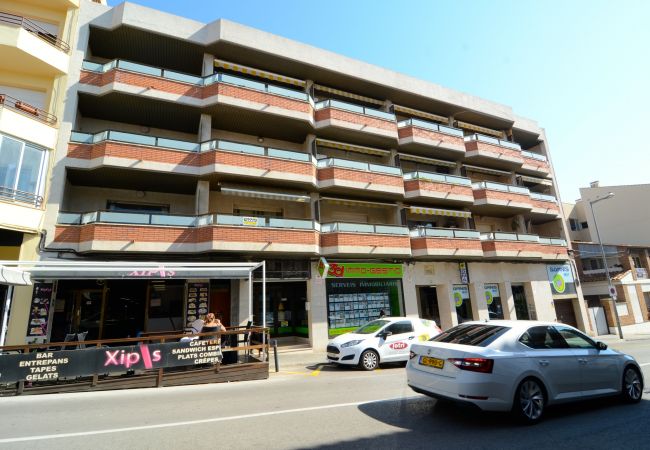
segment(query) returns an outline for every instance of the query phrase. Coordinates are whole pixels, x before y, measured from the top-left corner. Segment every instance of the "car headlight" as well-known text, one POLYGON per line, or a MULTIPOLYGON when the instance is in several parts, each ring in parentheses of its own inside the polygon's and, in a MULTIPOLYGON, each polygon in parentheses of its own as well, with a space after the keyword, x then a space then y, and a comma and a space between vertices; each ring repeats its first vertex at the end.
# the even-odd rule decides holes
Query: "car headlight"
POLYGON ((341 345, 341 348, 345 348, 350 347, 357 345, 362 342, 364 341, 362 340, 351 340, 353 341, 349 341, 341 345))

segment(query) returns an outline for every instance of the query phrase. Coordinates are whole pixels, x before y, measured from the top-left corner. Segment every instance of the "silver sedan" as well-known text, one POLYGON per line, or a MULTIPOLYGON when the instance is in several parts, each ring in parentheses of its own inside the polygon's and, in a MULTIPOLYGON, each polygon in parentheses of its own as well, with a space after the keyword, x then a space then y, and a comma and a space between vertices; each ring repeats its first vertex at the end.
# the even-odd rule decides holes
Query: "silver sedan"
POLYGON ((608 348, 604 343, 595 341, 575 328, 563 324, 531 321, 489 321, 485 322, 467 322, 446 331, 429 341, 412 345, 407 369, 408 384, 414 391, 437 398, 469 403, 487 411, 511 411, 526 424, 540 421, 547 405, 618 394, 625 402, 634 403, 641 401, 643 389, 643 377, 639 366, 633 357, 608 348))

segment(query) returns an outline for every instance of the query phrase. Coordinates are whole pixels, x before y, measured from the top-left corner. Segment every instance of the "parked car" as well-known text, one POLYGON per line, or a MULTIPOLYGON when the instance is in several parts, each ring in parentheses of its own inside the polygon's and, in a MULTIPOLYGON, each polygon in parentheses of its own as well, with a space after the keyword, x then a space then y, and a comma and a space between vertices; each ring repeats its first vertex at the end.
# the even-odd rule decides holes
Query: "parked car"
POLYGON ((541 419, 548 405, 608 395, 620 395, 626 402, 635 403, 641 401, 644 380, 639 366, 633 357, 608 348, 603 342, 596 342, 575 328, 563 324, 532 321, 491 321, 487 322, 468 322, 449 329, 427 342, 413 344, 406 370, 408 385, 415 391, 435 398, 470 403, 486 411, 511 411, 525 423, 536 423, 541 419))
POLYGON ((426 341, 432 337, 438 335, 441 331, 434 321, 419 318, 401 317, 387 317, 372 321, 352 332, 343 334, 329 341, 327 348, 327 357, 329 361, 337 364, 354 366, 358 365, 365 370, 375 370, 381 363, 407 361, 412 343, 426 341))

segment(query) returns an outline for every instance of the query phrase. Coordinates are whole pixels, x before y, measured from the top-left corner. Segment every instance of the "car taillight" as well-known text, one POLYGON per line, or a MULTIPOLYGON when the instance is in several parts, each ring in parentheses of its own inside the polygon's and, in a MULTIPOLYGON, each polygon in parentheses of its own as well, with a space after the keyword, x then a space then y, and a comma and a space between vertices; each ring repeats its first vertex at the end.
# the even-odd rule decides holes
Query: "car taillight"
POLYGON ((411 350, 409 353, 409 359, 413 359, 416 355, 416 353, 411 350))
POLYGON ((449 358, 448 360, 457 367, 462 370, 484 373, 492 373, 494 363, 494 359, 476 358, 449 358))

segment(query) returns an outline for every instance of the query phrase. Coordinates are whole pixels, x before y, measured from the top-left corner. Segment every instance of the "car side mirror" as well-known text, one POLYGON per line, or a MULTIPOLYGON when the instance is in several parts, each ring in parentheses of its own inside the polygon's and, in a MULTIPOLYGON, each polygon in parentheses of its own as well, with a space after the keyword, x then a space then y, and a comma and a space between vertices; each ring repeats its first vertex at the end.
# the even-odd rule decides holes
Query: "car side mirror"
POLYGON ((603 342, 599 342, 601 341, 597 342, 597 349, 600 350, 605 350, 609 347, 603 342))
POLYGON ((378 334, 379 337, 385 339, 393 334, 392 333, 391 331, 385 331, 378 334))

